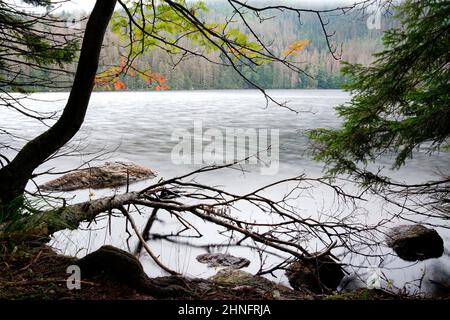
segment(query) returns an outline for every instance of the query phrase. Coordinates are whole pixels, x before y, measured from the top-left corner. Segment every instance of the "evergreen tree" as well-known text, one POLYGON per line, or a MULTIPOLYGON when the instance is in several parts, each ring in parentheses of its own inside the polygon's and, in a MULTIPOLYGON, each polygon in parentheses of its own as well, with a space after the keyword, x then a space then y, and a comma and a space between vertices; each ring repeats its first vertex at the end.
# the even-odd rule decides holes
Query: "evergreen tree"
POLYGON ((310 137, 323 145, 317 154, 317 159, 324 160, 333 172, 353 171, 358 162, 366 163, 377 158, 381 154, 391 150, 396 156, 394 167, 398 168, 404 164, 407 158, 412 156, 414 149, 425 143, 431 143, 432 151, 438 151, 442 145, 447 143, 450 131, 449 69, 450 57, 448 46, 450 42, 450 3, 446 1, 420 1, 408 0, 398 6, 397 16, 402 20, 402 27, 390 29, 383 38, 385 49, 375 55, 376 61, 369 66, 346 64, 343 73, 353 79, 344 87, 353 94, 352 102, 337 107, 337 112, 344 120, 342 127, 336 130, 313 130, 310 137))
POLYGON ((402 167, 408 159, 414 156, 414 151, 421 146, 428 150, 428 154, 432 155, 444 149, 448 150, 450 130, 449 68, 450 58, 448 47, 450 40, 450 2, 434 0, 426 1, 408 0, 398 5, 398 16, 402 22, 402 26, 386 31, 383 40, 386 49, 376 54, 376 60, 369 66, 347 64, 343 72, 352 79, 345 88, 353 94, 351 102, 336 108, 344 124, 338 129, 318 129, 310 132, 310 137, 315 143, 315 159, 324 161, 328 172, 333 175, 348 173, 363 185, 365 190, 369 189, 398 206, 401 211, 410 210, 416 214, 420 211, 429 216, 432 211, 434 216, 448 218, 450 214, 449 198, 450 190, 450 172, 442 172, 440 178, 411 185, 404 181, 396 181, 377 172, 368 169, 368 164, 375 162, 380 156, 388 154, 394 156, 393 169, 402 167), (421 198, 414 200, 411 209, 405 204, 405 198, 417 196, 421 198))

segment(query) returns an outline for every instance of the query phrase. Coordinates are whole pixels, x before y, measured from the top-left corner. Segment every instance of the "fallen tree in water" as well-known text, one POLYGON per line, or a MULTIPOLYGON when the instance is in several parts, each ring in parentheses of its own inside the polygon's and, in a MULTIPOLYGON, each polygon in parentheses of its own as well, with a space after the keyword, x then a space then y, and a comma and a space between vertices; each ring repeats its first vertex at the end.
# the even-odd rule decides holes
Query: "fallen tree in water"
MULTIPOLYGON (((176 241, 184 237, 193 238, 202 238, 203 234, 197 227, 199 218, 217 228, 218 233, 229 238, 226 246, 238 246, 250 248, 258 253, 260 257, 258 275, 271 274, 279 270, 286 270, 292 287, 303 292, 325 293, 329 294, 335 290, 346 272, 341 263, 340 257, 334 255, 331 251, 360 254, 363 247, 377 246, 384 240, 385 234, 381 231, 391 221, 387 219, 371 224, 364 223, 357 211, 351 210, 352 203, 361 198, 350 194, 325 179, 313 179, 301 176, 280 180, 243 194, 233 193, 224 189, 199 183, 197 178, 208 171, 239 167, 239 162, 222 166, 209 166, 172 179, 161 180, 138 191, 126 192, 70 205, 64 200, 51 209, 35 211, 22 216, 19 224, 26 225, 28 235, 41 237, 41 243, 47 242, 54 233, 67 229, 76 230, 84 223, 89 225, 104 217, 122 216, 126 218, 128 228, 124 232, 138 237, 138 247, 134 253, 137 257, 143 249, 158 266, 168 274, 176 277, 180 274, 163 263, 158 255, 154 253, 148 241, 154 239, 176 241), (320 184, 331 189, 343 206, 342 211, 317 216, 300 210, 298 203, 302 198, 303 193, 320 184), (181 227, 177 234, 152 234, 152 224, 157 218, 158 210, 168 212, 181 227), (288 189, 289 193, 278 199, 266 197, 273 189, 280 187, 288 189), (149 214, 147 226, 142 230, 135 221, 135 216, 149 214), (265 261, 268 255, 277 256, 280 263, 268 266, 265 261), (239 210, 245 204, 246 211, 239 210), (314 248, 308 245, 314 240, 314 248)), ((0 226, 0 238, 5 230, 12 229, 6 223, 0 226)), ((215 244, 207 244, 202 247, 208 252, 215 244)), ((191 240, 187 245, 196 246, 191 240)), ((103 265, 99 261, 99 269, 103 265)), ((372 255, 377 258, 377 252, 372 255)))
MULTIPOLYGON (((196 178, 205 172, 239 166, 238 162, 226 165, 205 167, 182 176, 157 182, 139 191, 127 192, 71 205, 64 202, 53 209, 37 211, 22 218, 22 222, 39 229, 40 235, 47 239, 56 232, 67 229, 74 230, 78 229, 81 223, 93 223, 100 217, 118 215, 125 217, 139 241, 137 256, 142 248, 167 274, 178 275, 178 273, 163 264, 148 244, 151 222, 142 232, 135 222, 133 216, 137 214, 142 215, 149 209, 153 210, 148 222, 154 221, 157 210, 165 210, 183 227, 177 235, 159 235, 167 239, 174 236, 179 236, 189 232, 194 233, 194 237, 200 238, 204 236, 191 219, 198 218, 222 229, 221 234, 229 237, 229 243, 244 247, 250 247, 258 252, 261 257, 259 275, 285 269, 294 261, 305 261, 304 266, 315 266, 310 261, 315 261, 322 256, 331 256, 337 261, 340 260, 331 254, 331 250, 338 248, 352 250, 348 243, 353 242, 371 244, 379 224, 367 225, 359 221, 356 213, 337 212, 333 215, 315 218, 310 214, 305 214, 292 204, 291 200, 298 201, 303 193, 317 184, 331 188, 343 202, 356 200, 357 197, 347 194, 341 189, 331 184, 326 179, 310 179, 303 175, 278 181, 244 194, 236 194, 219 188, 198 183, 196 178), (271 199, 266 196, 273 188, 289 186, 290 193, 280 199, 271 199), (265 255, 278 255, 283 258, 278 265, 265 266, 265 255), (249 214, 236 210, 242 203, 249 207, 249 212, 258 213, 259 217, 257 222, 249 214), (313 251, 307 244, 314 237, 318 241, 313 251)), ((340 280, 330 281, 324 284, 318 279, 324 292, 335 290, 340 280)), ((320 278, 318 273, 312 270, 311 274, 320 278)))

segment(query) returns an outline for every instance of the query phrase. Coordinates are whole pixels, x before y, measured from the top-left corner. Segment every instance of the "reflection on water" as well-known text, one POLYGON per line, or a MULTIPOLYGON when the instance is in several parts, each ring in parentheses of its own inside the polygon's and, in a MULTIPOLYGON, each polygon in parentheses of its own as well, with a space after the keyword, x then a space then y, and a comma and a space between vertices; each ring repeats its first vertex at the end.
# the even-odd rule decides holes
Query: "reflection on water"
MULTIPOLYGON (((109 157, 115 160, 127 160, 155 169, 161 177, 169 177, 190 171, 197 167, 192 165, 174 165, 170 154, 177 142, 171 139, 172 132, 179 129, 193 130, 194 121, 201 121, 204 129, 214 128, 221 130, 228 128, 255 129, 278 129, 280 145, 280 167, 276 176, 262 176, 256 168, 250 167, 248 172, 229 171, 208 173, 198 179, 212 185, 222 185, 236 193, 244 192, 273 181, 305 173, 309 176, 319 176, 322 171, 322 165, 311 160, 304 131, 313 128, 338 126, 340 122, 335 115, 333 107, 349 100, 348 94, 338 90, 277 90, 269 92, 280 101, 289 101, 289 107, 301 111, 297 114, 285 109, 271 105, 266 107, 265 99, 259 92, 250 90, 238 91, 119 92, 94 93, 83 128, 72 141, 73 146, 83 147, 84 154, 102 149, 115 150, 109 157)), ((109 224, 107 219, 100 220, 87 231, 60 232, 52 244, 66 254, 82 256, 106 243, 125 248, 129 242, 132 250, 136 244, 136 238, 127 239, 124 219, 114 217, 110 233, 104 227, 109 224)), ((154 251, 161 255, 162 261, 174 269, 191 276, 208 277, 216 272, 197 262, 195 258, 198 254, 204 253, 204 249, 155 240, 150 243, 154 251)), ((441 258, 418 263, 411 266, 395 258, 384 261, 383 270, 387 278, 395 280, 395 285, 400 286, 419 278, 425 271, 427 275, 448 274, 449 259, 448 255, 441 258)), ((424 152, 419 152, 404 168, 390 174, 398 179, 410 182, 418 182, 431 178, 448 167, 449 154, 430 157, 424 152)), ((2 112, 0 127, 7 127, 11 132, 31 138, 46 128, 42 125, 8 112, 2 112)), ((320 188, 313 191, 314 198, 306 197, 299 203, 302 211, 311 216, 327 208, 333 200, 332 192, 320 188)), ((57 110, 63 107, 68 94, 62 93, 33 94, 34 99, 43 100, 38 103, 40 110, 57 110)), ((56 166, 61 171, 74 167, 87 160, 90 156, 77 156, 54 159, 42 166, 40 172, 56 166)), ((198 245, 209 243, 224 243, 227 239, 218 235, 216 227, 197 220, 198 225, 206 237, 196 240, 188 240, 198 245)), ((181 227, 165 212, 161 212, 152 230, 161 233, 177 232, 181 227)), ((253 261, 246 271, 255 272, 259 270, 259 258, 256 253, 242 248, 231 247, 227 250, 234 255, 244 255, 253 261)), ((369 213, 368 219, 378 219, 383 211, 383 204, 373 198, 363 205, 369 213)), ((163 274, 145 254, 141 259, 147 272, 152 276, 163 274)), ((70 201, 82 201, 88 198, 88 190, 66 195, 75 197, 70 201)), ((389 156, 381 159, 378 165, 388 167, 393 162, 389 156)), ((437 228, 438 232, 444 237, 448 252, 449 241, 446 230, 437 228)), ((94 198, 109 194, 115 190, 100 190, 95 192, 94 198)), ((136 222, 143 226, 148 216, 135 216, 136 222)), ((272 196, 279 196, 286 192, 286 188, 273 191, 272 196)), ((40 183, 55 177, 46 175, 36 179, 40 183)), ((364 260, 355 262, 370 265, 372 261, 364 260)), ((139 189, 145 182, 133 185, 133 189, 139 189)), ((286 283, 283 276, 277 280, 286 283)))

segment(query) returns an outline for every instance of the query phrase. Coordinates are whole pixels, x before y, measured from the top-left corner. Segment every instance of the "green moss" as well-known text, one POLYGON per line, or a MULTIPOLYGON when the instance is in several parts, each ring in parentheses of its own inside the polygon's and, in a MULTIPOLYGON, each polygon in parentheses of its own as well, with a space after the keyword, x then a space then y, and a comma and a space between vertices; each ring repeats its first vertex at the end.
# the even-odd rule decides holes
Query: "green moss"
POLYGON ((370 295, 369 289, 361 289, 351 292, 339 293, 327 296, 326 296, 325 300, 372 300, 371 293, 370 295))

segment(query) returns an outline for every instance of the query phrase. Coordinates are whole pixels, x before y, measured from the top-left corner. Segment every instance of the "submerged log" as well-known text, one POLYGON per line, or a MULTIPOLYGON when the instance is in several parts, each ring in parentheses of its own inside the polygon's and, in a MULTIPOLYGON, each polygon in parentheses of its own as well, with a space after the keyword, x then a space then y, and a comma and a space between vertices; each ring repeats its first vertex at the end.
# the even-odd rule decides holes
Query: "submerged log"
POLYGON ((122 186, 127 184, 152 178, 156 176, 155 172, 147 168, 132 163, 120 162, 106 162, 104 165, 90 168, 76 170, 44 184, 39 187, 45 191, 71 191, 89 188, 98 189, 122 186))

